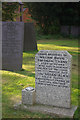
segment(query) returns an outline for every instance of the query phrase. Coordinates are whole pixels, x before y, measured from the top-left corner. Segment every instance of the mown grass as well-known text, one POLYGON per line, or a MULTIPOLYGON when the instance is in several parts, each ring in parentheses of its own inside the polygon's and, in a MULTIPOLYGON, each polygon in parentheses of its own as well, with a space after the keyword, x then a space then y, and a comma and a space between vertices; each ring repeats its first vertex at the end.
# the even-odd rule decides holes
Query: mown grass
MULTIPOLYGON (((22 69, 21 71, 17 71, 11 72, 13 71, 7 71, 3 70, 2 73, 2 83, 3 81, 2 88, 2 101, 3 105, 2 109, 3 113, 3 118, 52 118, 51 116, 38 113, 32 113, 26 110, 15 110, 13 106, 14 104, 18 103, 21 99, 21 90, 26 87, 30 86, 35 87, 35 54, 38 52, 36 51, 27 52, 23 52, 23 62, 22 69)), ((80 91, 78 87, 79 84, 80 86, 80 81, 78 71, 80 71, 80 66, 78 64, 78 56, 80 53, 80 47, 78 47, 78 39, 64 39, 66 40, 56 39, 58 40, 53 39, 45 40, 47 39, 42 39, 37 41, 38 45, 38 50, 67 50, 72 56, 72 78, 71 99, 72 105, 77 105, 78 107, 78 96, 80 96, 80 91)), ((80 106, 76 112, 74 117, 76 118, 80 117, 78 115, 78 111, 80 108, 80 106)))

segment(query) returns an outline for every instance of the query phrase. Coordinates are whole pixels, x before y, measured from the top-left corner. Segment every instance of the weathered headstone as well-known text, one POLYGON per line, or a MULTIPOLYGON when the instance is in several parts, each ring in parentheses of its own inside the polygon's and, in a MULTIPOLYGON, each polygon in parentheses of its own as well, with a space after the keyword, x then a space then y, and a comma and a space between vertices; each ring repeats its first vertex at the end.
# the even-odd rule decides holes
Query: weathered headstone
POLYGON ((25 104, 33 105, 35 102, 35 89, 32 87, 28 87, 22 90, 22 103, 25 104))
POLYGON ((71 103, 71 99, 70 97, 71 89, 70 91, 71 87, 71 60, 72 56, 66 51, 47 50, 43 50, 39 51, 36 55, 35 60, 35 82, 36 98, 36 102, 41 104, 55 106, 59 107, 70 108, 71 103))
POLYGON ((80 36, 80 26, 71 26, 71 35, 73 36, 77 36, 75 37, 80 36))
POLYGON ((76 37, 80 36, 80 26, 61 26, 61 33, 64 35, 71 35, 75 37, 76 37))
POLYGON ((23 51, 28 51, 37 50, 37 45, 35 32, 34 25, 33 23, 24 23, 24 38, 23 51))
POLYGON ((23 47, 24 31, 24 23, 22 22, 3 22, 2 25, 2 69, 9 70, 20 70, 22 67, 22 59, 23 47))
POLYGON ((69 35, 69 26, 61 26, 61 34, 65 35, 69 35))
MULTIPOLYGON (((33 112, 39 112, 48 114, 54 116, 52 117, 69 118, 73 118, 75 112, 77 108, 77 106, 72 106, 71 103, 70 95, 71 91, 71 62, 72 56, 66 51, 47 50, 46 50, 42 50, 38 52, 35 57, 35 89, 34 89, 31 87, 26 88, 22 90, 22 103, 23 108, 21 109, 26 109, 33 112)), ((17 105, 16 105, 14 106, 19 106, 17 105)))

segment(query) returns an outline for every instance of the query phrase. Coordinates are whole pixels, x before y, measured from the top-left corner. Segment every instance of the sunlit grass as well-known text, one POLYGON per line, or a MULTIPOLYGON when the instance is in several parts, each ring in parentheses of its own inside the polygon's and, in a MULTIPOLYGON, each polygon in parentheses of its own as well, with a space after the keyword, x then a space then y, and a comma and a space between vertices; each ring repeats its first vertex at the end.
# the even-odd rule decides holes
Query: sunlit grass
POLYGON ((80 47, 80 45, 78 43, 78 39, 65 39, 67 38, 63 39, 59 39, 55 40, 53 37, 53 39, 45 40, 47 39, 40 40, 39 39, 38 44, 43 44, 47 45, 48 44, 52 45, 52 44, 57 46, 61 46, 72 47, 80 47))
POLYGON ((71 92, 72 91, 71 99, 72 105, 74 105, 78 106, 78 98, 79 100, 78 95, 80 95, 80 90, 72 88, 71 92))
POLYGON ((26 76, 25 75, 21 75, 21 74, 9 71, 3 71, 3 76, 4 74, 10 76, 11 74, 14 78, 14 76, 23 77, 25 78, 26 76))
POLYGON ((41 44, 38 44, 38 49, 41 50, 47 50, 45 49, 50 50, 64 50, 76 52, 78 53, 79 52, 80 54, 79 50, 80 50, 78 47, 66 47, 54 45, 46 44, 47 45, 42 44, 44 45, 41 44))
MULTIPOLYGON (((51 118, 51 116, 45 115, 38 113, 32 113, 28 111, 20 110, 14 110, 13 105, 17 103, 21 100, 21 91, 26 87, 30 86, 35 87, 35 53, 36 55, 37 51, 30 51, 28 52, 23 52, 23 61, 22 70, 20 71, 7 71, 3 70, 2 73, 3 89, 2 87, 3 93, 3 118, 23 118, 21 117, 28 118, 51 118)), ((63 41, 64 40, 39 40, 38 43, 38 50, 67 50, 72 56, 72 80, 71 97, 72 105, 78 105, 78 92, 80 96, 80 90, 78 88, 78 69, 80 69, 80 67, 78 65, 78 53, 80 53, 80 48, 78 48, 78 40, 70 40, 72 41, 67 40, 63 41)), ((77 114, 76 115, 77 117, 77 114)))

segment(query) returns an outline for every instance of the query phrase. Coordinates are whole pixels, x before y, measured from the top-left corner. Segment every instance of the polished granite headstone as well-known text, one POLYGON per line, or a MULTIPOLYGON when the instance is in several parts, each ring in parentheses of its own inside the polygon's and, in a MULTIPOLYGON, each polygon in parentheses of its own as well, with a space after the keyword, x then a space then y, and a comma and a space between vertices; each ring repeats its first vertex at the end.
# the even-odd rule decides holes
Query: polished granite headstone
POLYGON ((24 31, 24 23, 22 22, 2 22, 2 69, 9 70, 21 70, 22 66, 22 61, 23 47, 24 31))
POLYGON ((66 51, 47 50, 43 50, 39 51, 36 55, 35 60, 35 82, 36 98, 36 102, 40 104, 55 106, 59 107, 70 108, 71 104, 71 97, 70 92, 71 94, 71 60, 72 56, 66 51))

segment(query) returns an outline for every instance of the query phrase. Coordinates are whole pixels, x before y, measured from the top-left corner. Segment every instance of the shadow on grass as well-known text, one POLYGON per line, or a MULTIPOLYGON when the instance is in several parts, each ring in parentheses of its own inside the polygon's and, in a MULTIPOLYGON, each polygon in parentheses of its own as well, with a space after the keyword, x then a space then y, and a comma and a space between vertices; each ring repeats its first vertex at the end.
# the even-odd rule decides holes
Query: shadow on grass
POLYGON ((13 71, 11 72, 19 73, 19 74, 31 77, 35 77, 35 73, 30 72, 32 71, 28 71, 25 69, 20 70, 22 71, 13 71))

